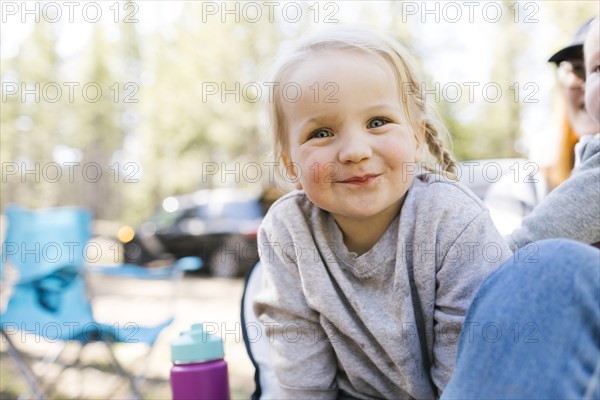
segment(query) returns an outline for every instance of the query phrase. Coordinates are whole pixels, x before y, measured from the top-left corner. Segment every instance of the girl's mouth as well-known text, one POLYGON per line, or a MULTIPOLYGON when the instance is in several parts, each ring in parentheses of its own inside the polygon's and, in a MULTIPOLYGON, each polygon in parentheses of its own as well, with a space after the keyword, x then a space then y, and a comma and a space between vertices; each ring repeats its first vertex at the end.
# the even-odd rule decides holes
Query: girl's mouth
POLYGON ((380 174, 365 174, 367 175, 354 176, 337 182, 342 183, 356 185, 364 185, 369 183, 376 179, 376 178, 380 176, 380 174))

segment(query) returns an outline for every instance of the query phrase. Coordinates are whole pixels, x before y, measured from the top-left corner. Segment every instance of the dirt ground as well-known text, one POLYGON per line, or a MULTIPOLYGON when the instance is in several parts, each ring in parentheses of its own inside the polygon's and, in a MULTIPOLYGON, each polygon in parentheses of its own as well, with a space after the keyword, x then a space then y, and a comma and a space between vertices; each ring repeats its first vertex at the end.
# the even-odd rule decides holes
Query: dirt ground
MULTIPOLYGON (((229 381, 233 399, 248 399, 253 389, 253 367, 246 353, 241 333, 240 316, 240 301, 243 289, 243 279, 221 279, 186 275, 175 290, 176 298, 174 302, 169 301, 173 292, 173 286, 170 282, 144 281, 93 276, 88 280, 93 293, 93 309, 97 320, 109 323, 117 328, 129 324, 150 325, 167 317, 170 312, 174 312, 175 320, 160 336, 150 359, 142 358, 148 348, 139 344, 118 344, 115 349, 116 355, 127 370, 137 372, 146 367, 146 379, 140 384, 143 397, 150 399, 170 399, 169 372, 171 367, 170 342, 194 323, 202 322, 213 332, 220 334, 224 340, 225 356, 229 369, 229 381)), ((30 364, 35 372, 42 375, 46 386, 55 387, 50 398, 121 399, 131 398, 131 393, 126 381, 113 368, 104 344, 96 343, 86 346, 80 354, 80 367, 69 368, 59 375, 62 366, 73 364, 80 347, 76 344, 69 344, 57 362, 51 364, 47 370, 41 371, 43 355, 59 344, 45 342, 33 336, 14 333, 11 339, 19 349, 25 353, 30 364)), ((0 345, 0 398, 5 399, 17 398, 27 392, 25 382, 19 374, 16 365, 7 353, 7 345, 3 339, 0 345)))

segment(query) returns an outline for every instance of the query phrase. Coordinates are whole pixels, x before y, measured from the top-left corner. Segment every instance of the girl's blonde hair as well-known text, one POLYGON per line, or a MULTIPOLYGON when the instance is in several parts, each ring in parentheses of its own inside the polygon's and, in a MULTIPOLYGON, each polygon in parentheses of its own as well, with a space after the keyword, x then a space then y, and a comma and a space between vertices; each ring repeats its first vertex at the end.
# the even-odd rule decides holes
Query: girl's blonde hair
MULTIPOLYGON (((378 57, 388 63, 392 68, 396 76, 405 114, 419 143, 422 139, 416 132, 422 132, 430 154, 435 158, 436 166, 424 165, 425 169, 452 176, 456 173, 456 163, 449 151, 445 149, 441 135, 449 136, 448 131, 440 121, 433 109, 425 101, 423 81, 418 78, 407 50, 397 42, 386 36, 356 27, 336 27, 306 37, 298 42, 288 53, 281 57, 272 76, 269 110, 269 118, 274 138, 274 155, 276 161, 281 161, 288 145, 283 108, 282 91, 287 77, 305 60, 313 53, 323 51, 343 50, 348 51, 358 51, 378 57)), ((280 174, 282 168, 276 168, 280 174)))

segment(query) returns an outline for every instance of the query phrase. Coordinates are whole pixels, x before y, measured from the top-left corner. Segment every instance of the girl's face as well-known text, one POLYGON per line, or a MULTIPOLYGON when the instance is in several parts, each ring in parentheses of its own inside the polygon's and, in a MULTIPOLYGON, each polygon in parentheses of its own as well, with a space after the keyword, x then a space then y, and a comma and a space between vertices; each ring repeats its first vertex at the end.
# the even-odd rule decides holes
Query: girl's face
POLYGON ((419 160, 420 147, 404 113, 401 95, 396 77, 391 67, 381 59, 358 52, 337 50, 326 52, 318 52, 299 65, 290 76, 287 87, 301 87, 301 96, 298 100, 289 89, 288 101, 283 100, 284 128, 287 132, 287 144, 283 157, 283 163, 294 163, 288 174, 295 175, 298 180, 297 187, 304 189, 309 199, 317 206, 331 213, 342 229, 348 224, 379 223, 389 223, 399 211, 403 199, 413 180, 415 165, 419 160))

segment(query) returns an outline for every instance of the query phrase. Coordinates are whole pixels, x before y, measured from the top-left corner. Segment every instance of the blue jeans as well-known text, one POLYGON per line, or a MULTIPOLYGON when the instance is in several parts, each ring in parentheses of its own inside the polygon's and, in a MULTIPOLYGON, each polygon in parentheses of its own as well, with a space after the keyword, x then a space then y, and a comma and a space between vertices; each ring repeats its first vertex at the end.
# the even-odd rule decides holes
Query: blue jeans
POLYGON ((551 239, 538 242, 525 247, 518 252, 483 283, 470 308, 460 337, 455 372, 443 392, 442 399, 563 399, 600 399, 600 250, 572 241, 551 239))

